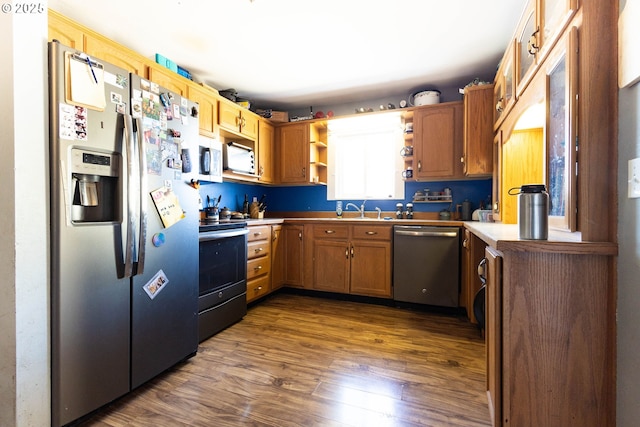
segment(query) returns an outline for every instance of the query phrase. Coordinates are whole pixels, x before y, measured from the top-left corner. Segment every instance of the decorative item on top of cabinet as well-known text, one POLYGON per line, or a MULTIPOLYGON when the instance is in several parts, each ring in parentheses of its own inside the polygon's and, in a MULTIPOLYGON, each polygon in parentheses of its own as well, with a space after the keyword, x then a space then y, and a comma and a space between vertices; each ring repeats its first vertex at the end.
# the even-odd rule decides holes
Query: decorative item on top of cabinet
POLYGON ((416 180, 423 180, 449 178, 460 178, 464 176, 460 160, 463 149, 463 101, 458 101, 414 108, 413 114, 414 144, 413 175, 416 180))
POLYGON ((462 162, 465 176, 489 176, 493 170, 493 155, 492 151, 493 139, 493 111, 492 107, 494 84, 481 84, 465 87, 464 100, 464 138, 462 162))

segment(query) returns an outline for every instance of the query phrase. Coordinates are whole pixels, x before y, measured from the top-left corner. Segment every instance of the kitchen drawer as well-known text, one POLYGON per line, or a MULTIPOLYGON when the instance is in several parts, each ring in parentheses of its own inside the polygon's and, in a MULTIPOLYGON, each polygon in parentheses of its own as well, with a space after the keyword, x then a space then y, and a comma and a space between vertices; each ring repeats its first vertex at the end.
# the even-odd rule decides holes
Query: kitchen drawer
POLYGON ((340 225, 328 224, 326 225, 317 225, 313 226, 313 237, 316 238, 346 239, 348 239, 349 234, 348 225, 340 225))
POLYGON ((270 271, 271 263, 271 258, 268 256, 264 256, 262 257, 250 260, 247 263, 247 280, 263 275, 268 275, 270 271))
POLYGON ((269 277, 267 276, 262 276, 262 277, 252 280, 247 283, 247 292, 246 296, 247 302, 252 301, 270 292, 269 277))
POLYGON ((270 253, 270 240, 258 240, 260 241, 255 241, 247 243, 247 258, 250 260, 256 258, 265 256, 270 253))
POLYGON ((263 226, 253 226, 249 227, 248 241, 250 242, 260 240, 270 240, 270 225, 265 225, 263 226))
POLYGON ((384 225, 375 225, 356 225, 352 226, 352 239, 360 239, 381 240, 385 240, 390 241, 392 234, 392 227, 384 225))

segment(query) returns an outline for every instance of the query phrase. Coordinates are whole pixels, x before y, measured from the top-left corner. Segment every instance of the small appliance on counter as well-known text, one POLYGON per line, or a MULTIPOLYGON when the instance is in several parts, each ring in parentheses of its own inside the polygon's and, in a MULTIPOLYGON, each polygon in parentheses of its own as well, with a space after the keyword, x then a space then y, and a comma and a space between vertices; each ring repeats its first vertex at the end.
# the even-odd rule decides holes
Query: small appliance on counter
POLYGON ((508 193, 510 195, 518 195, 518 221, 519 235, 520 239, 535 240, 546 240, 548 236, 549 195, 544 184, 535 184, 533 185, 523 185, 519 188, 511 188, 508 193))

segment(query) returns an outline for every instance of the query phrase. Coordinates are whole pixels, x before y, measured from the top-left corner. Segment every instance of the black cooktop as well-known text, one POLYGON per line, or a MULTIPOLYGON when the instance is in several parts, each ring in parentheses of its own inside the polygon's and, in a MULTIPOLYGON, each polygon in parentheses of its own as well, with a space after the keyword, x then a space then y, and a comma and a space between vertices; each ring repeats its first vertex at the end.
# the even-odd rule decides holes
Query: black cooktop
POLYGON ((204 221, 200 221, 199 232, 205 232, 226 230, 233 229, 243 228, 247 226, 247 221, 243 219, 241 220, 233 220, 223 220, 211 222, 204 221))

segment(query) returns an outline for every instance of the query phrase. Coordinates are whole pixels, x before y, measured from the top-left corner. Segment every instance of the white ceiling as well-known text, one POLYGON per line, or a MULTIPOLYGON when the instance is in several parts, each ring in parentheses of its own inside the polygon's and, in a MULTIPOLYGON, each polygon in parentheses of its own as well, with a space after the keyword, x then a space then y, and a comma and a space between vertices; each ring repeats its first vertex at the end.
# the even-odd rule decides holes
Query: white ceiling
POLYGON ((191 72, 195 79, 218 89, 235 88, 240 96, 250 99, 254 105, 284 109, 290 109, 302 106, 341 104, 419 90, 461 87, 476 77, 491 80, 527 0, 191 0, 114 0, 104 1, 68 0, 48 0, 51 8, 153 60, 158 52, 191 72))

